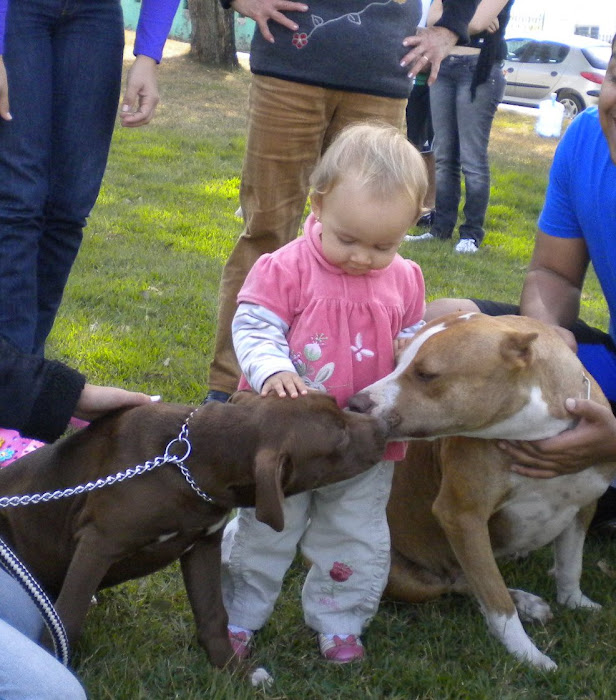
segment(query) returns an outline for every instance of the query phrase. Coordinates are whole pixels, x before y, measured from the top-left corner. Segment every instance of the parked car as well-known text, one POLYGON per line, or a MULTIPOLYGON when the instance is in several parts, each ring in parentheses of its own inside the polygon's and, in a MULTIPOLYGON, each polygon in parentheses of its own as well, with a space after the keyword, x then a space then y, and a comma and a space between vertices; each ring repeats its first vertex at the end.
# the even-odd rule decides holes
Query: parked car
POLYGON ((565 117, 572 118, 587 107, 596 104, 599 92, 611 54, 611 45, 606 42, 578 35, 557 38, 544 34, 521 34, 506 37, 507 55, 503 69, 507 83, 503 102, 536 107, 540 101, 549 97, 551 93, 556 93, 558 101, 565 105, 565 117))

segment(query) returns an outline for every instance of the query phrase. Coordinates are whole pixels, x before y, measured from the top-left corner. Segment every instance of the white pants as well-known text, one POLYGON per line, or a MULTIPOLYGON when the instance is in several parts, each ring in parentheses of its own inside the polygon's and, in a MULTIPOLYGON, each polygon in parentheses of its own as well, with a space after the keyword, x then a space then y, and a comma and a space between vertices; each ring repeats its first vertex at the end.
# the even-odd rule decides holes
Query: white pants
POLYGON ((255 519, 255 509, 243 507, 225 529, 222 546, 222 574, 223 596, 230 623, 254 630, 261 628, 270 616, 281 588, 284 575, 294 559, 298 543, 303 554, 312 564, 303 588, 302 601, 306 624, 318 632, 333 634, 359 634, 376 612, 388 577, 390 565, 390 539, 386 516, 386 507, 391 487, 394 462, 382 461, 368 471, 349 480, 287 498, 284 505, 285 528, 279 533, 255 519))

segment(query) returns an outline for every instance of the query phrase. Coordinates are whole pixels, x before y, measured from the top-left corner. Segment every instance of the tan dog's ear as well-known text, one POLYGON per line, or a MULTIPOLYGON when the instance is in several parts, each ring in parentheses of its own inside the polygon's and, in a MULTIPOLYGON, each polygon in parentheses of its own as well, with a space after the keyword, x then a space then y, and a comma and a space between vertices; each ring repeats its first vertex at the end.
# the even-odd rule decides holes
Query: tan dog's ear
POLYGON ((514 332, 508 332, 505 336, 500 345, 500 349, 501 355, 507 365, 513 368, 524 368, 530 364, 532 357, 532 350, 531 346, 533 342, 538 336, 537 332, 524 333, 514 332))
POLYGON ((257 520, 265 523, 278 532, 282 531, 284 524, 283 506, 284 494, 282 488, 282 476, 284 467, 288 457, 270 448, 258 450, 255 460, 255 476, 256 488, 255 493, 256 515, 257 520))

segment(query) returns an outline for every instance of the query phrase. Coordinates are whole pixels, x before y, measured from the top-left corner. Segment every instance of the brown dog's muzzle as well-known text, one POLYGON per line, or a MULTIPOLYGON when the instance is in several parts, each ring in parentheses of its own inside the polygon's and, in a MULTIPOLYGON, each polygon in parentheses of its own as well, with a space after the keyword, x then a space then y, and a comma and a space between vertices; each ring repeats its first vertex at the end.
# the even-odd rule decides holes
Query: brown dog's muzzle
POLYGON ((374 402, 367 393, 358 392, 348 400, 348 408, 352 411, 357 413, 368 414, 374 406, 374 402))

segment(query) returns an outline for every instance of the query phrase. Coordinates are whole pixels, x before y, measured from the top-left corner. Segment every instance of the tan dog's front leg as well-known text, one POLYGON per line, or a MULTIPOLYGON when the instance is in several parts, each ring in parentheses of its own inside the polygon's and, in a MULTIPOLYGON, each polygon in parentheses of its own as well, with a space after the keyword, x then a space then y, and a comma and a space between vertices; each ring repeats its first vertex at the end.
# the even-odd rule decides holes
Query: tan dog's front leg
POLYGON ((457 445, 453 451, 443 450, 443 474, 440 492, 433 505, 433 512, 443 528, 471 589, 477 598, 490 630, 514 656, 537 667, 549 670, 556 668, 556 664, 539 650, 525 632, 511 597, 495 560, 489 535, 488 522, 501 494, 500 479, 497 472, 477 482, 474 477, 480 470, 490 471, 486 461, 485 441, 468 440, 463 438, 453 438, 457 445))
POLYGON ((180 560, 185 586, 196 623, 198 641, 208 654, 211 663, 218 667, 239 665, 238 659, 234 656, 227 632, 228 617, 223 603, 221 585, 221 546, 222 530, 197 541, 193 547, 183 554, 180 560))
POLYGON ((569 608, 575 608, 582 607, 594 609, 600 609, 601 605, 594 602, 582 593, 580 586, 583 558, 583 548, 587 529, 595 510, 594 503, 592 505, 580 510, 570 524, 554 541, 554 572, 557 590, 557 599, 559 603, 569 608))

